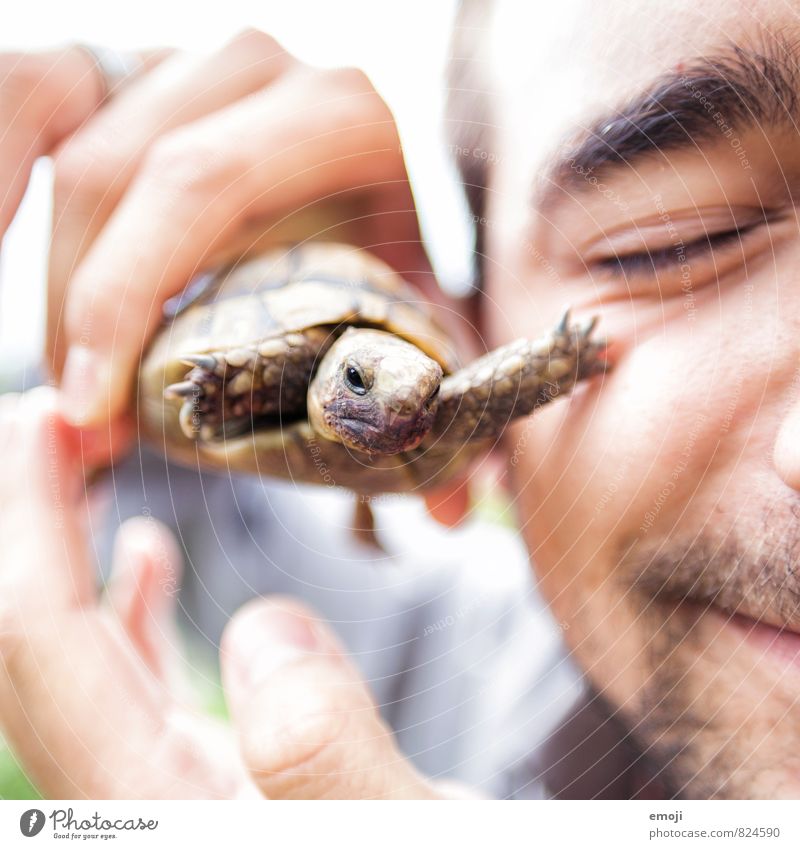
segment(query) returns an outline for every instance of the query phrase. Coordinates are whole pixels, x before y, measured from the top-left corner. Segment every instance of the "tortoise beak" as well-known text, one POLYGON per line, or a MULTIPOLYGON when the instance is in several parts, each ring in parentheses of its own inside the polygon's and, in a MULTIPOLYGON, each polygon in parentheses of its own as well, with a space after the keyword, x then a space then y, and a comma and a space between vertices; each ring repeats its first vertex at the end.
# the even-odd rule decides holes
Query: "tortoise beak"
POLYGON ((338 433, 344 444, 353 449, 370 454, 392 455, 412 450, 417 447, 431 429, 435 415, 431 409, 419 411, 413 418, 400 420, 396 417, 392 419, 389 428, 374 425, 362 419, 349 418, 339 419, 338 433))

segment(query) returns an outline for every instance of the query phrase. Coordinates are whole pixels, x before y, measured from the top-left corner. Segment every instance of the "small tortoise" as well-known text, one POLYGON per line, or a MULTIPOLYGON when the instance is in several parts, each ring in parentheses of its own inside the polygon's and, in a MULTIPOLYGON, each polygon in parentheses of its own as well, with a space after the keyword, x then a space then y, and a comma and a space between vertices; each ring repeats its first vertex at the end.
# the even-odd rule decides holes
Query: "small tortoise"
POLYGON ((361 250, 341 244, 312 243, 275 249, 255 259, 245 260, 212 277, 204 291, 161 330, 142 363, 139 386, 141 423, 147 436, 170 456, 189 464, 352 488, 363 493, 421 490, 444 482, 492 444, 508 424, 605 369, 604 342, 590 339, 595 320, 581 327, 570 324, 568 313, 547 339, 514 341, 459 369, 452 344, 418 293, 375 257, 361 250))

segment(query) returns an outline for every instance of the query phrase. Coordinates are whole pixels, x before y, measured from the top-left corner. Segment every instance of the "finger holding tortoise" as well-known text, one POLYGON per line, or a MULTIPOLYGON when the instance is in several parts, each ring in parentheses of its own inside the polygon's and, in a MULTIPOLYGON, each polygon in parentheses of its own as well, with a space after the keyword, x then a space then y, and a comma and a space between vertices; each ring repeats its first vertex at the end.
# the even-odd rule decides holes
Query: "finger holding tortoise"
POLYGON ((396 128, 390 111, 363 73, 352 68, 317 69, 300 62, 265 33, 247 31, 213 54, 197 58, 177 54, 123 88, 91 116, 55 153, 54 221, 48 290, 47 357, 62 385, 63 412, 69 421, 83 427, 102 427, 125 413, 141 355, 159 324, 162 305, 200 271, 251 250, 290 214, 326 200, 334 214, 304 216, 311 236, 339 228, 350 242, 372 246, 436 297, 421 242, 396 128))
MULTIPOLYGON (((431 315, 440 302, 419 240, 410 193, 392 116, 360 71, 317 71, 298 62, 267 36, 250 30, 214 55, 196 61, 177 55, 136 79, 107 102, 95 76, 93 98, 55 146, 55 210, 50 269, 48 332, 49 359, 58 374, 68 348, 62 398, 66 417, 81 425, 101 425, 125 412, 140 354, 161 321, 161 305, 204 265, 253 247, 253 234, 286 211, 330 195, 359 189, 370 195, 369 215, 352 215, 348 235, 390 254, 405 275, 422 282, 431 315), (380 238, 378 221, 391 226, 391 238, 380 238)), ((552 350, 546 339, 532 349, 510 348, 474 365, 471 373, 456 371, 454 357, 420 347, 419 320, 404 335, 384 316, 367 323, 359 313, 349 322, 361 329, 341 334, 348 321, 336 316, 318 324, 333 352, 317 349, 306 326, 296 356, 306 357, 306 373, 288 382, 302 401, 285 410, 300 457, 283 463, 284 470, 307 478, 308 450, 316 451, 316 469, 331 460, 339 482, 362 483, 364 459, 385 473, 371 475, 373 489, 405 489, 448 480, 501 426, 543 402, 537 393, 567 391, 569 380, 551 381, 542 366, 519 370, 552 350), (331 367, 347 345, 356 364, 346 371, 331 367), (321 360, 309 369, 309 351, 321 360)), ((575 345, 566 359, 576 367, 575 381, 585 377, 596 355, 575 345)), ((210 375, 194 374, 206 403, 214 388, 210 375)), ((206 409, 198 444, 215 428, 214 416, 206 409)), ((228 449, 226 461, 253 471, 254 465, 228 449)), ((245 369, 228 387, 240 391, 248 379, 245 369)), ((261 447, 267 471, 275 473, 272 452, 261 447)), ((322 219, 318 229, 329 237, 331 217, 322 219)), ((219 455, 219 445, 206 447, 206 455, 219 455)), ((236 421, 223 432, 231 443, 236 421)), ((182 453, 187 446, 172 445, 169 452, 182 453)), ((253 406, 260 419, 270 413, 253 406)), ((277 443, 286 456, 286 438, 277 443)), ((280 359, 259 354, 274 365, 280 359)), ((228 355, 222 367, 235 366, 228 355)), ((253 345, 255 336, 237 345, 253 345)))

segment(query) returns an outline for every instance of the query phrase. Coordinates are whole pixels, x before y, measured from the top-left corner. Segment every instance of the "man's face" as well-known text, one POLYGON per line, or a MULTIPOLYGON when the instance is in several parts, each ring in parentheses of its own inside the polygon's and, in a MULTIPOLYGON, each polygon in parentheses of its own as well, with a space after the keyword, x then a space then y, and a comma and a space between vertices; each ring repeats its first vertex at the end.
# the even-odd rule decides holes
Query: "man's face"
POLYGON ((800 232, 795 204, 800 190, 800 97, 800 10, 783 3, 692 0, 662 4, 605 1, 567 4, 557 21, 519 20, 519 4, 499 2, 489 39, 490 67, 497 89, 491 150, 473 153, 490 161, 486 230, 488 335, 491 344, 547 331, 569 303, 576 319, 600 315, 599 331, 612 340, 612 371, 521 425, 507 437, 520 520, 544 592, 583 668, 671 775, 676 789, 690 796, 800 797, 800 635, 800 558, 800 232))

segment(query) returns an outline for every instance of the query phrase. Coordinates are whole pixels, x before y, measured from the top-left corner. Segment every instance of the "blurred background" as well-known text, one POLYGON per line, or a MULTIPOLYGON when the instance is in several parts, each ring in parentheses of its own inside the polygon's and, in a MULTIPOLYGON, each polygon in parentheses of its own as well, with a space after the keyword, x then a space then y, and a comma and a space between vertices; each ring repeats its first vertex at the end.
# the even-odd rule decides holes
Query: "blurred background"
MULTIPOLYGON (((514 530, 510 505, 495 491, 478 491, 470 520, 449 532, 429 521, 418 499, 401 496, 376 505, 383 553, 358 544, 349 532, 352 495, 252 479, 227 479, 176 468, 146 454, 98 486, 97 502, 105 505, 108 529, 96 543, 101 574, 115 526, 130 515, 153 515, 173 527, 180 537, 187 565, 178 603, 194 682, 208 710, 225 714, 214 658, 219 635, 229 616, 252 595, 279 591, 301 596, 334 624, 359 665, 404 751, 428 774, 464 779, 491 795, 538 795, 537 766, 530 760, 576 693, 575 675, 562 653, 559 633, 533 587, 526 554, 514 530)), ((248 25, 266 30, 306 62, 319 65, 357 65, 365 69, 397 118, 429 253, 443 287, 462 293, 469 285, 471 231, 442 133, 443 73, 454 0, 408 0, 401 4, 358 2, 240 2, 209 4, 139 0, 133 4, 29 0, 6 12, 0 38, 1 50, 35 49, 76 41, 126 48, 169 45, 192 51, 211 51, 248 25)), ((51 177, 48 161, 40 161, 22 207, 0 250, 0 391, 25 389, 40 380, 51 177)), ((0 740, 0 798, 31 798, 37 794, 0 740)))

